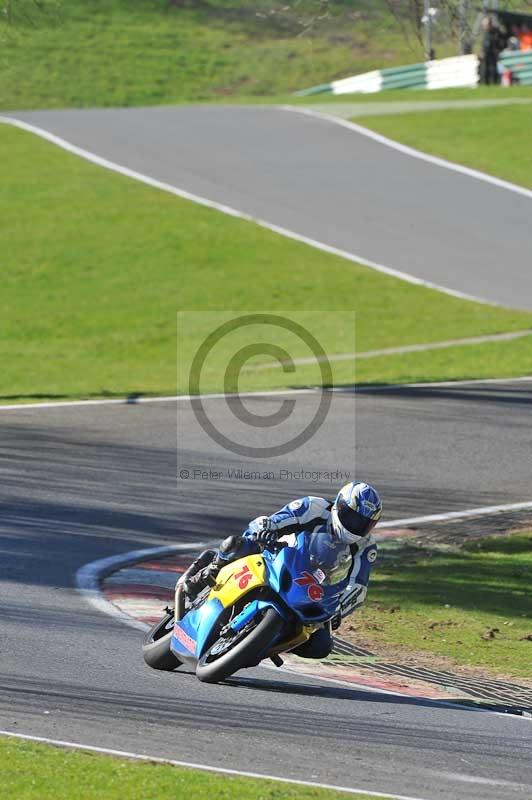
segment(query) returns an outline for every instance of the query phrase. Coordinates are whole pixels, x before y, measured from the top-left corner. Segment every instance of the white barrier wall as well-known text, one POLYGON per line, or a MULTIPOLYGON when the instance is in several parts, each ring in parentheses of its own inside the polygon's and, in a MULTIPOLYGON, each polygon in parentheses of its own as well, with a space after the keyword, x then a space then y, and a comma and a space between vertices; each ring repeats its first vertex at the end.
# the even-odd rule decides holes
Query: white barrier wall
POLYGON ((331 85, 333 94, 366 93, 372 93, 381 91, 383 81, 381 71, 377 70, 333 82, 331 85))
POLYGON ((478 56, 472 54, 461 56, 453 57, 364 73, 310 88, 296 93, 303 96, 324 93, 332 93, 336 95, 355 93, 373 93, 389 89, 412 88, 426 88, 431 89, 465 87, 476 87, 478 83, 478 69, 479 61, 478 56))
POLYGON ((427 62, 426 79, 426 84, 429 89, 468 87, 476 87, 478 84, 478 71, 479 59, 475 54, 467 55, 431 61, 427 62))

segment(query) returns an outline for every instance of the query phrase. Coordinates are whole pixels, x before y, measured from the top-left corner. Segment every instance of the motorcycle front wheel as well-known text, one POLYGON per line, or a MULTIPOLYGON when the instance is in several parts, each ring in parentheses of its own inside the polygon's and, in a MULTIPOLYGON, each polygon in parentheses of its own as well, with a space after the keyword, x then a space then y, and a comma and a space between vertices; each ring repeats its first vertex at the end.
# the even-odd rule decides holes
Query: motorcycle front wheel
POLYGON ((245 630, 230 637, 223 637, 218 639, 201 658, 198 662, 196 672, 198 679, 203 682, 214 683, 222 681, 240 669, 253 665, 257 662, 257 655, 265 652, 282 630, 284 623, 282 619, 273 608, 268 608, 260 621, 248 631, 245 630))
POLYGON ((174 615, 168 614, 151 628, 146 637, 143 647, 143 655, 145 663, 155 670, 171 671, 177 668, 182 662, 171 652, 170 645, 173 631, 174 615))

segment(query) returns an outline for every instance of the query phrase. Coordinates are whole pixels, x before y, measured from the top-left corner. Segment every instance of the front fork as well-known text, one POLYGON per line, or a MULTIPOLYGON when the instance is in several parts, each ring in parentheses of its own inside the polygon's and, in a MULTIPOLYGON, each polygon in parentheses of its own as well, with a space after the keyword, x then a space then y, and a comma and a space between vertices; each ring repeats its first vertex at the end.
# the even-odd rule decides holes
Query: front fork
MULTIPOLYGON (((271 600, 254 600, 247 604, 243 609, 226 627, 227 631, 232 630, 237 632, 244 628, 258 613, 272 606, 285 621, 290 622, 286 612, 282 607, 271 600)), ((297 635, 282 639, 271 648, 268 656, 276 655, 296 648, 307 641, 313 633, 322 627, 323 623, 300 626, 297 635)))

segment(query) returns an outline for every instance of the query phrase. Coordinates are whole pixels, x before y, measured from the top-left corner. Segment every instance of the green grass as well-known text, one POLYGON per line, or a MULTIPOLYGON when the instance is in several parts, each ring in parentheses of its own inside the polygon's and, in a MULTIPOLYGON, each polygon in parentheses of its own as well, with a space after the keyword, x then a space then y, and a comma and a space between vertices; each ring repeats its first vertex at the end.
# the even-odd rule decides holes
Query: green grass
POLYGON ((421 101, 482 100, 498 99, 510 100, 517 98, 532 100, 532 86, 515 86, 510 87, 494 86, 481 86, 474 88, 457 88, 433 90, 420 89, 412 90, 390 90, 369 94, 351 94, 339 95, 327 94, 304 97, 295 96, 291 99, 291 103, 302 103, 306 105, 329 103, 347 103, 354 102, 366 104, 371 103, 394 102, 400 103, 421 101))
MULTIPOLYGON (((532 125, 532 104, 485 108, 458 109, 368 117, 364 117, 364 126, 418 149, 470 166, 527 187, 532 188, 532 148, 530 144, 532 125)), ((532 97, 532 87, 527 88, 532 97)))
MULTIPOLYGON (((0 21, 0 109, 87 106, 123 106, 225 99, 243 95, 258 97, 291 92, 301 88, 365 70, 419 60, 422 50, 419 43, 406 43, 384 0, 330 3, 325 18, 317 19, 324 7, 318 0, 304 0, 294 5, 279 4, 269 0, 210 0, 206 2, 189 1, 180 9, 167 0, 63 0, 59 11, 41 14, 33 11, 31 21, 9 27, 0 21)), ((30 6, 31 0, 15 0, 14 8, 30 6)))
POLYGON ((87 752, 61 749, 49 745, 39 744, 3 737, 0 741, 0 772, 2 776, 1 797, 5 800, 108 800, 172 800, 178 798, 193 798, 197 800, 320 800, 340 800, 347 797, 357 800, 370 800, 365 794, 350 794, 271 781, 235 777, 152 763, 144 763, 87 752))
POLYGON ((349 635, 365 634, 378 644, 397 646, 407 651, 418 651, 451 658, 458 664, 485 668, 492 673, 532 678, 532 640, 525 638, 532 634, 532 598, 529 585, 532 566, 532 533, 482 538, 468 542, 463 548, 430 551, 405 544, 399 553, 395 550, 382 561, 372 580, 370 600, 358 619, 354 619, 355 632, 349 635))
MULTIPOLYGON (((318 298, 330 297, 329 311, 356 312, 356 349, 360 351, 389 346, 532 328, 532 314, 467 302, 391 278, 279 236, 254 225, 187 202, 92 165, 20 130, 0 125, 0 147, 11 156, 4 164, 3 187, 10 202, 2 210, 0 250, 4 255, 0 312, 2 335, 0 341, 0 394, 1 398, 79 397, 187 391, 186 364, 198 343, 198 325, 181 342, 183 369, 176 384, 176 311, 181 310, 293 310, 287 298, 297 292, 299 307, 312 325, 318 298)), ((356 379, 367 382, 475 376, 479 374, 516 375, 531 370, 532 338, 495 346, 466 347, 432 353, 359 362, 356 379)), ((316 383, 318 372, 300 368, 295 376, 275 369, 247 375, 243 389, 316 383)), ((349 325, 340 326, 337 313, 318 320, 320 339, 328 353, 353 351, 353 337, 349 325)), ((335 383, 352 383, 355 377, 353 362, 339 362, 334 369, 335 383)), ((220 390, 223 358, 201 389, 220 390)), ((308 355, 308 350, 295 348, 292 355, 308 355)))
POLYGON ((385 383, 397 383, 448 380, 456 380, 497 377, 508 377, 532 374, 532 336, 512 342, 496 342, 394 356, 380 357, 373 365, 366 360, 357 362, 356 369, 356 383, 370 383, 376 380, 385 383))
MULTIPOLYGON (((418 62, 423 58, 423 48, 413 35, 406 39, 384 0, 340 0, 323 4, 322 0, 301 0, 293 4, 276 3, 272 0, 184 0, 181 7, 169 0, 48 0, 13 0, 14 24, 7 25, 7 14, 0 15, 0 109, 150 105, 199 101, 220 102, 269 102, 292 99, 296 102, 309 102, 291 98, 291 92, 373 69, 418 62)), ((465 96, 466 89, 435 92, 388 92, 377 97, 384 99, 390 97, 465 96)), ((437 44, 438 57, 457 54, 456 42, 444 41, 437 44)), ((500 88, 489 86, 478 95, 499 96, 500 88)), ((520 94, 521 88, 502 89, 504 96, 520 94)))

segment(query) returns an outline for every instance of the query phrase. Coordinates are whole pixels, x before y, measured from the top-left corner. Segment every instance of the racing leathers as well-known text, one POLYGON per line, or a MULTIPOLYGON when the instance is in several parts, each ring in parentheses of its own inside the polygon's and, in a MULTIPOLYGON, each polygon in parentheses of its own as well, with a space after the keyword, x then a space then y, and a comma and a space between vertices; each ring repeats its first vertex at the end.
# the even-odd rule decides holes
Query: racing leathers
MULTIPOLYGON (((269 517, 259 517, 251 521, 241 536, 230 536, 222 542, 217 553, 209 550, 198 559, 196 568, 200 571, 190 578, 190 571, 183 577, 186 592, 194 595, 214 579, 221 567, 232 561, 260 551, 257 539, 264 541, 264 534, 274 540, 304 531, 313 532, 322 530, 330 533, 332 502, 320 497, 307 496, 292 501, 269 517)), ((374 536, 370 533, 355 544, 345 545, 351 550, 352 560, 348 584, 341 596, 338 610, 332 620, 312 635, 308 641, 293 651, 297 654, 309 658, 324 658, 332 651, 332 629, 336 629, 344 618, 362 605, 366 597, 371 568, 377 557, 377 548, 374 536)))

